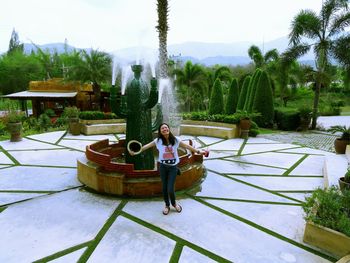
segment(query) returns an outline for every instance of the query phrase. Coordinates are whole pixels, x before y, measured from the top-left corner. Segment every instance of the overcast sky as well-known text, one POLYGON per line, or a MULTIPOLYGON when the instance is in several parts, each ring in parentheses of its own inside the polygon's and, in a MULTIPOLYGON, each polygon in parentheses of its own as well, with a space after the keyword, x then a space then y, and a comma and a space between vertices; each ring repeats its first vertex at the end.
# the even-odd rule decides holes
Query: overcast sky
MULTIPOLYGON (((7 50, 13 27, 17 31, 21 42, 33 42, 37 44, 44 44, 58 42, 63 43, 66 38, 69 44, 79 48, 92 48, 110 52, 122 48, 138 46, 158 47, 158 42, 155 27, 157 23, 156 0, 0 0, 1 11, 0 22, 0 53, 7 50)), ((244 41, 254 41, 258 44, 288 35, 292 18, 302 9, 312 9, 318 13, 322 4, 322 0, 169 0, 169 21, 168 44, 174 44, 192 41, 205 42, 228 43, 244 41)))

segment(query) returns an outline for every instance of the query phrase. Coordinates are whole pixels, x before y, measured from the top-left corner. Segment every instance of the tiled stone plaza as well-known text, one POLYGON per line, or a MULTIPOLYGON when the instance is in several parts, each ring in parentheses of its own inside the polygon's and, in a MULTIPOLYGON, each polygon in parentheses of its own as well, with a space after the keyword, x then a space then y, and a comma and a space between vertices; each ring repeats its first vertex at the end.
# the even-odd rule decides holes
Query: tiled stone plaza
POLYGON ((261 263, 290 262, 310 263, 333 262, 337 259, 302 242, 304 223, 301 202, 317 187, 324 187, 323 168, 326 158, 330 167, 335 159, 338 163, 335 169, 346 170, 346 158, 333 153, 290 143, 265 138, 233 139, 227 140, 201 136, 196 137, 181 135, 183 139, 192 138, 198 146, 210 148, 210 156, 205 159, 206 175, 202 183, 195 188, 176 194, 184 210, 180 214, 172 210, 168 216, 162 215, 163 201, 159 198, 132 199, 100 195, 89 191, 77 180, 76 159, 84 154, 85 146, 99 140, 107 138, 114 142, 125 135, 71 136, 62 131, 30 136, 17 143, 0 141, 0 262, 134 262, 257 262, 261 263))

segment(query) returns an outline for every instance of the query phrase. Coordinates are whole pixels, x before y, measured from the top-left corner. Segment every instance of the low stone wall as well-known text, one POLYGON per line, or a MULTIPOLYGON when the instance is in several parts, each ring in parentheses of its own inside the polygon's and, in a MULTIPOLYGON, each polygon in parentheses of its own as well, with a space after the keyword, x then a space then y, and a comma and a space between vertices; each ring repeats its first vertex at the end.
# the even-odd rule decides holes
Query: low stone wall
POLYGON ((180 134, 192 135, 201 136, 206 136, 222 138, 227 139, 235 138, 239 138, 240 134, 240 130, 238 126, 234 124, 223 123, 217 122, 199 121, 187 120, 183 120, 180 126, 180 134))
POLYGON ((80 120, 81 126, 81 133, 85 134, 86 135, 109 134, 116 133, 125 133, 126 129, 126 124, 124 119, 109 119, 105 120, 80 120))

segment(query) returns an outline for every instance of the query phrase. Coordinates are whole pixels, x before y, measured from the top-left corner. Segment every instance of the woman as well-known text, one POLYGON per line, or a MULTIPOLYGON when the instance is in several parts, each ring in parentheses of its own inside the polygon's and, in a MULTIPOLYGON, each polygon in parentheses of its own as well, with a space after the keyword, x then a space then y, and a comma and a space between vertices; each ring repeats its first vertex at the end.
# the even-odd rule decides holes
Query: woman
MULTIPOLYGON (((195 148, 183 142, 178 138, 174 136, 171 132, 168 124, 162 123, 158 129, 158 137, 153 141, 141 147, 141 151, 137 153, 139 153, 153 147, 157 148, 159 152, 159 156, 158 161, 160 163, 159 167, 160 175, 162 182, 162 188, 163 196, 165 203, 165 207, 162 214, 167 215, 170 211, 170 203, 179 214, 182 210, 181 204, 176 203, 175 196, 175 191, 174 186, 177 173, 177 165, 179 162, 179 158, 177 150, 179 146, 190 150, 199 154, 203 154, 203 151, 195 149, 195 148)), ((130 155, 135 155, 135 152, 129 149, 130 155)))

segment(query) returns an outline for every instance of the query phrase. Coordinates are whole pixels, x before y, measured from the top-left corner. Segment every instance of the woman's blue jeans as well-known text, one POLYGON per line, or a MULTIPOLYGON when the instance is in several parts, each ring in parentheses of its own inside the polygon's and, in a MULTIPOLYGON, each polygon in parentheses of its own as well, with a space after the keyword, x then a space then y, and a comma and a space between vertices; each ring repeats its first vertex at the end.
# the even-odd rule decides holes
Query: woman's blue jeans
POLYGON ((162 180, 162 188, 163 196, 165 203, 166 206, 170 206, 171 202, 171 205, 175 206, 176 203, 175 198, 175 188, 174 190, 176 176, 177 174, 177 166, 175 165, 170 165, 160 164, 159 168, 161 180, 162 180), (170 197, 170 203, 169 201, 169 196, 170 197))

